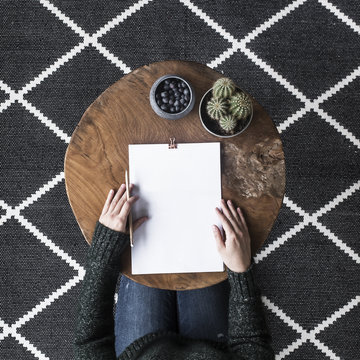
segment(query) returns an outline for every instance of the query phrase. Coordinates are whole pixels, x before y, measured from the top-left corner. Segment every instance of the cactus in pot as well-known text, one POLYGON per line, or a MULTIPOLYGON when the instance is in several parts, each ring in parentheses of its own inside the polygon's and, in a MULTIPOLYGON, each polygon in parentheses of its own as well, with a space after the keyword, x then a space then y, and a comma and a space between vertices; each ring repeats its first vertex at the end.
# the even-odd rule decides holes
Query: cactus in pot
POLYGON ((250 114, 251 110, 251 105, 252 107, 251 101, 247 94, 246 94, 242 92, 238 92, 236 93, 230 97, 229 102, 229 109, 230 113, 234 115, 235 117, 239 119, 243 119, 247 117, 250 114))
POLYGON ((238 122, 236 118, 232 114, 228 114, 220 117, 219 122, 220 127, 226 132, 231 134, 235 132, 234 131, 236 127, 238 122))
POLYGON ((229 78, 225 77, 217 79, 213 85, 213 90, 212 92, 214 97, 221 98, 227 98, 231 96, 234 93, 235 89, 235 85, 233 81, 229 78))
POLYGON ((228 111, 228 104, 226 100, 222 98, 218 98, 214 97, 209 100, 206 107, 207 111, 207 112, 210 117, 215 120, 219 120, 221 116, 226 115, 228 111))
POLYGON ((240 133, 242 129, 246 127, 251 120, 252 106, 252 101, 249 95, 248 95, 235 85, 233 81, 226 76, 215 81, 212 88, 207 94, 208 98, 205 109, 209 120, 209 124, 214 132, 219 134, 221 136, 231 135, 240 133))

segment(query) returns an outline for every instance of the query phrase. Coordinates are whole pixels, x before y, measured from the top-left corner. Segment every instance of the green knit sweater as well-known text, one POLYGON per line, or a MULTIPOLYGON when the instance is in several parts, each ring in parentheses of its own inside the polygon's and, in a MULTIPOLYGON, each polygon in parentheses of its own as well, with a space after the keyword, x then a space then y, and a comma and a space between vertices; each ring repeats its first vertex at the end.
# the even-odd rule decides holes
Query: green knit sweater
MULTIPOLYGON (((267 328, 258 291, 255 286, 252 271, 253 263, 245 273, 237 273, 227 270, 230 285, 228 342, 224 344, 211 341, 190 339, 171 332, 160 332, 148 334, 130 344, 118 358, 118 360, 140 359, 145 360, 166 360, 171 359, 178 360, 187 359, 191 360, 210 359, 274 359, 274 354, 270 344, 271 338, 267 328)), ((78 305, 78 314, 74 345, 74 357, 78 360, 116 360, 113 310, 115 289, 120 272, 120 255, 129 243, 129 235, 110 229, 97 221, 91 245, 87 253, 86 266, 86 272, 78 305)))

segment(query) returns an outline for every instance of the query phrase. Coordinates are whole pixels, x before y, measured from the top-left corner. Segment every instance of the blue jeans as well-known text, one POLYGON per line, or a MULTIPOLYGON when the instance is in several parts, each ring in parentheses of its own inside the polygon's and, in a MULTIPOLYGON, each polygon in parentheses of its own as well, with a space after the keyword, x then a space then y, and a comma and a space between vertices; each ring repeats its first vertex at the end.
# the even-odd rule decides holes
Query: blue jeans
POLYGON ((120 282, 115 315, 115 344, 116 356, 120 355, 127 346, 140 337, 149 333, 161 330, 170 330, 187 337, 199 339, 207 339, 219 341, 225 341, 227 336, 228 320, 229 284, 227 280, 212 286, 200 289, 180 291, 165 290, 148 287, 137 283, 122 275, 120 282))

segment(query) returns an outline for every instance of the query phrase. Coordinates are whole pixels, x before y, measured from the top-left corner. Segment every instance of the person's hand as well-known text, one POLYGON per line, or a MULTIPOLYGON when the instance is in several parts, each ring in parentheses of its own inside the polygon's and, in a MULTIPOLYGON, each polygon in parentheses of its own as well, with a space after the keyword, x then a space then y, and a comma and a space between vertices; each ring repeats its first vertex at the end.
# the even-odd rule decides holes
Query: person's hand
MULTIPOLYGON (((125 184, 121 184, 114 197, 114 191, 112 188, 109 192, 106 200, 100 217, 99 222, 113 230, 126 233, 126 225, 128 216, 131 210, 132 205, 138 200, 139 196, 132 196, 127 200, 126 192, 126 188, 125 184)), ((133 222, 133 232, 143 223, 147 220, 147 217, 141 217, 133 222)), ((130 185, 130 191, 133 187, 133 185, 130 185)))
POLYGON ((231 270, 238 273, 247 271, 251 263, 251 244, 248 229, 244 217, 240 208, 235 209, 233 204, 229 199, 227 203, 222 199, 221 204, 222 211, 217 208, 215 210, 221 221, 225 234, 225 240, 222 236, 220 229, 215 225, 213 225, 213 230, 217 245, 217 248, 226 266, 231 270))

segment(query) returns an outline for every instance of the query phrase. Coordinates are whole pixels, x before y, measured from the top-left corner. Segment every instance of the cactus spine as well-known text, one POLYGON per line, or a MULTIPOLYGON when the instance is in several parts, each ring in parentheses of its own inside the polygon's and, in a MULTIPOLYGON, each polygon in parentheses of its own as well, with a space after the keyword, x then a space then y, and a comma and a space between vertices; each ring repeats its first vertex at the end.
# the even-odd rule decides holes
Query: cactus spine
POLYGON ((224 77, 222 78, 221 78, 216 81, 215 82, 213 86, 213 95, 214 97, 227 98, 231 96, 234 93, 235 89, 235 84, 230 78, 224 77))
POLYGON ((221 117, 220 116, 219 123, 222 129, 229 133, 233 133, 235 128, 237 124, 237 120, 233 115, 229 114, 228 114, 221 117))
POLYGON ((243 119, 247 117, 250 113, 251 111, 251 101, 247 94, 243 93, 244 92, 239 92, 230 97, 229 102, 229 107, 230 113, 234 115, 235 117, 239 119, 243 119))
POLYGON ((213 98, 215 97, 211 98, 207 104, 207 107, 206 107, 208 115, 213 119, 215 120, 219 120, 221 116, 226 115, 228 108, 227 102, 225 99, 221 98, 213 98))

